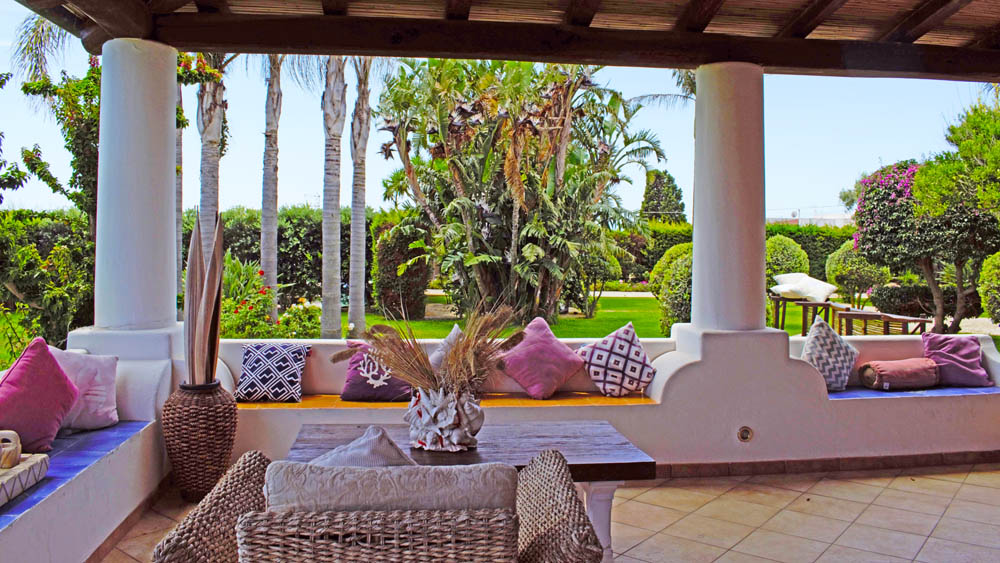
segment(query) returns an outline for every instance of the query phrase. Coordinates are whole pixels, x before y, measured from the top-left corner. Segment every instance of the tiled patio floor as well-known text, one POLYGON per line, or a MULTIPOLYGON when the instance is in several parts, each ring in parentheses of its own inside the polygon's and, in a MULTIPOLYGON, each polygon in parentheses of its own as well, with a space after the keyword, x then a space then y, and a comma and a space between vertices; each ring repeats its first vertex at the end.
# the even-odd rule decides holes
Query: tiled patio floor
MULTIPOLYGON (((617 561, 654 563, 714 561, 731 562, 776 561, 792 563, 805 562, 996 562, 1000 561, 1000 463, 986 465, 739 477, 695 478, 629 483, 616 494, 612 518, 613 547, 617 561)), ((104 562, 149 561, 155 545, 193 508, 171 490, 131 529, 104 562)))

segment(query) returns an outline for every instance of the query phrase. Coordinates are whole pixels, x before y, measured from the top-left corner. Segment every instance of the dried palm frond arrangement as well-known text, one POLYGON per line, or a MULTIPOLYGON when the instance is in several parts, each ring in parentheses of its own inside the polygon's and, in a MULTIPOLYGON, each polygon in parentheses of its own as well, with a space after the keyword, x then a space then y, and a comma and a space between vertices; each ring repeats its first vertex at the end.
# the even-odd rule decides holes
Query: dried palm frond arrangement
MULTIPOLYGON (((371 347, 371 352, 391 371, 392 375, 418 389, 433 390, 442 390, 458 394, 465 392, 476 394, 490 375, 504 371, 503 354, 521 342, 525 336, 520 328, 504 339, 501 335, 514 319, 513 309, 505 306, 486 312, 480 305, 467 318, 463 335, 446 353, 441 367, 438 371, 434 370, 423 347, 417 340, 408 322, 397 328, 389 325, 374 325, 364 334, 364 338, 371 347)), ((331 357, 332 362, 347 360, 356 351, 346 350, 331 357)))

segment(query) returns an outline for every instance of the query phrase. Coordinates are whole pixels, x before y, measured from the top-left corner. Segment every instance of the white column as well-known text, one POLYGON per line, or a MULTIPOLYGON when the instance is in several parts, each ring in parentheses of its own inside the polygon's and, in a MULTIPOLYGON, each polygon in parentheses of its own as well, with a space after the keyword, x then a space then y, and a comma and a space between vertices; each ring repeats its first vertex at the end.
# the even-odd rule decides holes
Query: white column
POLYGON ((751 330, 765 328, 765 262, 763 91, 763 69, 755 64, 726 62, 703 65, 696 71, 697 87, 695 128, 695 171, 694 175, 692 324, 696 330, 751 330))
POLYGON ((176 49, 162 44, 139 39, 114 39, 103 45, 96 242, 95 302, 95 327, 107 329, 157 329, 176 323, 175 168, 176 49))

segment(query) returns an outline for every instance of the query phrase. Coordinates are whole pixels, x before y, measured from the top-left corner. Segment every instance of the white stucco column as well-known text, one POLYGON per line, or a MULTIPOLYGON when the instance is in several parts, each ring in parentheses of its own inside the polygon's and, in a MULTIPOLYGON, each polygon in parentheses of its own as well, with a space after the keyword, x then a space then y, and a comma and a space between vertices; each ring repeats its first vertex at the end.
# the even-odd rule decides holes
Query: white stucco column
POLYGON ((176 49, 162 44, 139 39, 114 39, 103 45, 96 242, 95 302, 95 327, 107 329, 155 329, 173 325, 176 320, 175 162, 176 49))
POLYGON ((701 330, 753 330, 765 327, 765 263, 763 73, 761 67, 753 64, 728 62, 703 65, 698 68, 695 127, 695 162, 693 208, 693 259, 692 326, 701 330))

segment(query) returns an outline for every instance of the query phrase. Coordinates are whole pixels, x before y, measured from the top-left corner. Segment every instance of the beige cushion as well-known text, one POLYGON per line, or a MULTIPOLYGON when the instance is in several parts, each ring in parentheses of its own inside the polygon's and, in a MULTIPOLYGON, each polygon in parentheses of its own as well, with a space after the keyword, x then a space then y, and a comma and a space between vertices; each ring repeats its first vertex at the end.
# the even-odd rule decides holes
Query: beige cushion
POLYGON ((442 510, 493 508, 515 508, 517 483, 517 470, 511 465, 493 463, 459 466, 408 466, 371 468, 349 467, 323 467, 305 463, 278 461, 268 466, 265 479, 265 495, 269 511, 442 510))
POLYGON ((309 464, 328 467, 341 466, 368 467, 382 467, 411 465, 417 465, 395 443, 387 434, 383 427, 375 426, 369 426, 362 436, 351 442, 338 447, 314 459, 309 464))

